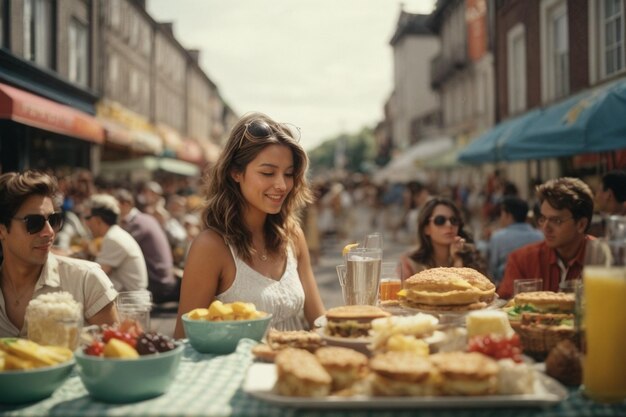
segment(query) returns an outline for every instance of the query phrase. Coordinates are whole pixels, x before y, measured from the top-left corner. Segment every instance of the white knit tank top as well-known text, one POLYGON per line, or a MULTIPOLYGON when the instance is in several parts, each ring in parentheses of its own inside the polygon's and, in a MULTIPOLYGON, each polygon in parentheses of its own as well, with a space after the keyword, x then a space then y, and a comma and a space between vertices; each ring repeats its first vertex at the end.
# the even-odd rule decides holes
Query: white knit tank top
POLYGON ((300 317, 304 304, 305 294, 299 276, 297 268, 297 260, 294 255, 291 246, 288 246, 286 267, 279 281, 267 277, 256 271, 237 256, 233 247, 229 246, 236 268, 236 274, 232 286, 215 298, 223 302, 230 302, 241 301, 254 303, 257 309, 273 314, 271 326, 279 331, 304 329, 300 317))

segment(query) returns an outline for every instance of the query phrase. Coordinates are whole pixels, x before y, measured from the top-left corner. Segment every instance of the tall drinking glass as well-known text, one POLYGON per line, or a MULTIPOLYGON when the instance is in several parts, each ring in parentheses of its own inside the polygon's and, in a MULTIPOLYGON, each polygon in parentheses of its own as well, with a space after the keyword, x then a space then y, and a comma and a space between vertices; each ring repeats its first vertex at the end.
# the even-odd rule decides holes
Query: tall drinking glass
POLYGON ((626 361, 624 356, 626 349, 626 241, 622 239, 610 240, 587 241, 586 259, 583 274, 583 294, 582 322, 584 354, 583 369, 583 391, 587 397, 600 402, 618 402, 626 400, 626 361))
POLYGON ((381 274, 382 252, 381 248, 353 248, 346 254, 345 259, 346 271, 343 290, 344 290, 344 300, 347 305, 376 305, 378 296, 380 276, 381 274))

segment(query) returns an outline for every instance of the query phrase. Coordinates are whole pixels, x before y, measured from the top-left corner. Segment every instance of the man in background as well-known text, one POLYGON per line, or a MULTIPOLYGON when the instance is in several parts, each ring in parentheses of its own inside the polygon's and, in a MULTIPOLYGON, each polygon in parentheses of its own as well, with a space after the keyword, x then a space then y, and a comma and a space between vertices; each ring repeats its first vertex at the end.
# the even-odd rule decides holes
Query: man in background
POLYGON ((602 179, 602 187, 597 193, 595 202, 597 211, 604 215, 626 215, 626 171, 622 170, 615 170, 604 175, 602 179))
POLYGON ((514 251, 509 255, 503 279, 497 291, 500 297, 509 298, 513 295, 514 281, 518 279, 533 278, 543 278, 543 290, 556 292, 565 281, 581 278, 586 245, 594 238, 586 234, 593 214, 593 194, 589 186, 579 179, 566 177, 547 181, 536 189, 540 207, 540 213, 537 223, 544 235, 544 241, 530 244, 514 251))
POLYGON ((86 201, 86 213, 84 219, 94 238, 101 238, 102 240, 99 251, 95 260, 107 274, 113 283, 117 291, 145 290, 148 286, 148 277, 145 259, 139 245, 131 235, 117 224, 120 213, 118 201, 112 196, 105 194, 94 194, 86 201))
POLYGON ((531 243, 543 240, 543 234, 538 230, 533 227, 526 221, 529 208, 527 202, 518 197, 512 196, 506 196, 500 203, 500 215, 499 222, 501 228, 495 231, 491 236, 488 246, 489 271, 491 275, 493 282, 498 286, 503 277, 508 257, 511 252, 521 247, 531 243))
POLYGON ((148 274, 148 287, 156 304, 179 300, 180 288, 180 280, 174 276, 173 255, 166 234, 157 220, 152 216, 138 210, 134 205, 134 198, 128 190, 121 189, 114 193, 120 205, 120 224, 138 243, 143 253, 146 263, 148 274))

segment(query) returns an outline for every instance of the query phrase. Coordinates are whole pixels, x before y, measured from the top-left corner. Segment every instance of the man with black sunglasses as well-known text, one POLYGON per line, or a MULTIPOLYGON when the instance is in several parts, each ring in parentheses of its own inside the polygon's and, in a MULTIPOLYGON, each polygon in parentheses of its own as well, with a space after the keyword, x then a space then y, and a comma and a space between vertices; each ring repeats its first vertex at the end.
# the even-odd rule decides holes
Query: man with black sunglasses
POLYGON ((46 174, 34 171, 27 171, 23 173, 7 173, 0 176, 0 244, 4 255, 0 271, 0 337, 26 336, 27 330, 24 320, 26 308, 30 300, 42 294, 62 291, 69 292, 77 302, 82 303, 84 320, 88 324, 113 324, 117 319, 117 311, 113 302, 117 294, 111 282, 101 268, 96 263, 53 255, 51 250, 56 234, 63 225, 63 215, 55 209, 53 202, 58 189, 57 180, 46 174))

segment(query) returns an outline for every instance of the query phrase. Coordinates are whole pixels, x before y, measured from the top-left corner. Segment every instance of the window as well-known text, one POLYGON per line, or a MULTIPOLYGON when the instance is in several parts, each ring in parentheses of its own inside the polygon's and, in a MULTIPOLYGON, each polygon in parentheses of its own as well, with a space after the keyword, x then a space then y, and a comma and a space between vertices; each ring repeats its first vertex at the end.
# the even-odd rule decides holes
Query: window
POLYGON ((52 25, 52 7, 51 0, 24 0, 23 19, 24 58, 44 67, 52 68, 53 64, 52 42, 54 33, 52 25))
POLYGON ((551 101, 566 96, 569 92, 569 48, 568 33, 567 4, 565 0, 544 0, 541 4, 541 37, 542 59, 542 96, 545 101, 551 101))
POLYGON ((508 99, 508 113, 511 115, 522 112, 526 109, 526 54, 525 27, 521 23, 516 25, 507 32, 507 77, 508 99))
POLYGON ((604 77, 609 76, 624 68, 624 59, 623 4, 621 0, 600 0, 600 26, 601 64, 602 66, 601 70, 604 77))
POLYGON ((88 56, 88 30, 86 25, 75 19, 71 19, 69 26, 69 49, 68 53, 69 63, 69 80, 87 87, 88 82, 89 63, 88 56))

